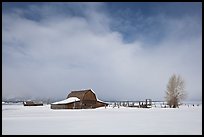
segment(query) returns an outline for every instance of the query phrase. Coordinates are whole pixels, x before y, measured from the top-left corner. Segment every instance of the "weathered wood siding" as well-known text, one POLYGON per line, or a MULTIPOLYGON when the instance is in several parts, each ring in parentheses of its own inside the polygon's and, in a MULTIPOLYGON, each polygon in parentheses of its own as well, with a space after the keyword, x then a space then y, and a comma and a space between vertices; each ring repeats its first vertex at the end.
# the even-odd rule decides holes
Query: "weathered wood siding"
POLYGON ((51 104, 51 109, 80 109, 81 107, 81 103, 79 102, 72 102, 74 103, 62 104, 51 104))

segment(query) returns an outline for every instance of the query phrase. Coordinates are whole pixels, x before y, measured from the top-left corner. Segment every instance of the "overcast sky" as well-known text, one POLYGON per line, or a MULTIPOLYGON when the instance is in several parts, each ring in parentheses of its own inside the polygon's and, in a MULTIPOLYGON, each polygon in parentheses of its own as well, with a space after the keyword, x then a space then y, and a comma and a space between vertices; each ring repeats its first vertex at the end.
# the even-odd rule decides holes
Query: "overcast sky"
POLYGON ((49 98, 66 98, 70 91, 91 88, 96 92, 98 98, 102 100, 143 100, 147 98, 155 100, 164 100, 165 92, 169 77, 173 74, 179 74, 185 80, 188 96, 187 100, 202 100, 202 3, 141 3, 55 3, 10 3, 2 3, 2 61, 2 85, 3 83, 2 94, 3 98, 23 97, 32 98, 42 97, 49 98))

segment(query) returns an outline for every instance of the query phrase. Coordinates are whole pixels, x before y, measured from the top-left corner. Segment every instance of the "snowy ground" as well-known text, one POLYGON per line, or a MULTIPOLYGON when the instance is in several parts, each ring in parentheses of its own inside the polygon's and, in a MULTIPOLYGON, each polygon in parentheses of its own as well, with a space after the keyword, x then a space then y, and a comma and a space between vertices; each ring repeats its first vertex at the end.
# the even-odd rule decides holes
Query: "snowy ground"
POLYGON ((41 106, 26 107, 22 105, 2 105, 2 134, 5 135, 18 134, 39 135, 44 134, 51 135, 56 134, 60 135, 64 134, 68 135, 73 134, 77 135, 81 134, 108 135, 113 134, 117 135, 140 134, 146 135, 175 134, 195 134, 202 135, 202 105, 198 106, 182 106, 179 108, 174 109, 172 108, 152 108, 148 109, 142 108, 126 108, 122 107, 118 108, 107 107, 106 110, 104 107, 95 109, 71 110, 52 110, 49 105, 41 106))

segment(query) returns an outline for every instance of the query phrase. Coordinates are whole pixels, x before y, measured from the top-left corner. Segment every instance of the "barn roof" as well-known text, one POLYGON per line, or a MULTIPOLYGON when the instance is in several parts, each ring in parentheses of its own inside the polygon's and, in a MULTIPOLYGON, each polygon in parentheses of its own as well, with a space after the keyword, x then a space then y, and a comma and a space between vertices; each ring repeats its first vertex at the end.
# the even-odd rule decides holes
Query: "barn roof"
POLYGON ((92 89, 84 89, 76 91, 71 91, 71 93, 66 97, 68 98, 72 97, 76 97, 80 99, 81 100, 83 100, 84 95, 88 92, 90 91, 94 93, 97 101, 102 103, 106 103, 105 102, 98 99, 95 93, 92 89))
POLYGON ((80 99, 76 97, 70 97, 66 99, 61 101, 52 103, 53 104, 66 104, 74 102, 81 100, 80 99))
POLYGON ((85 94, 90 91, 94 93, 95 95, 95 92, 91 89, 82 89, 84 90, 73 91, 72 90, 70 94, 69 94, 67 98, 72 97, 76 97, 82 100, 85 94))
POLYGON ((29 100, 22 102, 25 104, 32 104, 30 103, 35 104, 40 104, 44 102, 40 101, 36 101, 36 100, 31 101, 33 100, 29 100))

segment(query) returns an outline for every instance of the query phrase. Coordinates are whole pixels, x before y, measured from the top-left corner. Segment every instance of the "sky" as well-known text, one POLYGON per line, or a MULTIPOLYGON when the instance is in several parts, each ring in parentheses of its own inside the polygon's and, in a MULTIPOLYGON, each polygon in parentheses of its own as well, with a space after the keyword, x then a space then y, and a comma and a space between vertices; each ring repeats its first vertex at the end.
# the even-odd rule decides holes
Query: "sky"
POLYGON ((66 98, 69 93, 73 90, 87 89, 91 88, 95 91, 98 98, 102 100, 143 100, 149 98, 153 100, 164 100, 166 88, 169 78, 174 74, 180 75, 184 79, 187 96, 186 100, 202 100, 202 3, 196 2, 167 2, 163 3, 159 2, 129 2, 105 3, 77 2, 56 3, 46 2, 37 3, 27 2, 28 3, 2 2, 2 98, 14 98, 18 97, 31 98, 53 98, 57 99, 66 98))

